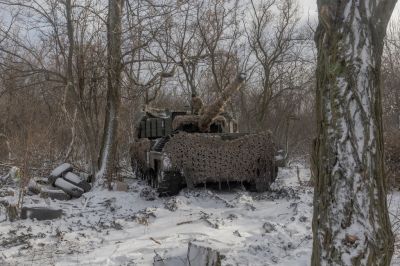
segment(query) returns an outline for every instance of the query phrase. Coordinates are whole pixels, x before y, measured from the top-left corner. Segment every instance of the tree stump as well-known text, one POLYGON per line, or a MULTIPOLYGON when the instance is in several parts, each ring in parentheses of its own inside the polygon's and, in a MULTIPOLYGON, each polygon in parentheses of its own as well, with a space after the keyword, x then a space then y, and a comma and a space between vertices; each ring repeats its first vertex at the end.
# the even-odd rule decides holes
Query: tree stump
POLYGON ((188 249, 187 260, 188 258, 188 265, 195 266, 221 266, 221 261, 223 257, 220 253, 220 252, 215 250, 210 247, 207 247, 197 243, 189 242, 188 249))

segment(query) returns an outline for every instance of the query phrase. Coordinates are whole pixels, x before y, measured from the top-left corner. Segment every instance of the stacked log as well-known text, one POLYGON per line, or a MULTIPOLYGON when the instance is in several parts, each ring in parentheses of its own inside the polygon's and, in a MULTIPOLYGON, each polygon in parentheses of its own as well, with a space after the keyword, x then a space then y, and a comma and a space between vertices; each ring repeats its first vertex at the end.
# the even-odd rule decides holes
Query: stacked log
POLYGON ((43 198, 47 198, 61 200, 67 200, 71 199, 71 196, 60 189, 56 189, 42 188, 40 193, 40 197, 43 198))
POLYGON ((67 181, 62 178, 58 178, 54 184, 54 185, 73 197, 78 198, 84 193, 84 190, 77 186, 67 181))
POLYGON ((62 177, 65 173, 70 172, 74 169, 73 168, 71 164, 65 163, 58 166, 58 167, 53 170, 48 178, 49 182, 52 184, 54 184, 56 180, 60 177, 62 177))
POLYGON ((61 217, 63 213, 62 210, 58 209, 53 209, 45 207, 22 207, 21 212, 20 218, 22 219, 26 219, 47 220, 51 220, 56 219, 61 217))
POLYGON ((91 185, 82 177, 72 172, 73 168, 71 164, 65 163, 59 166, 52 171, 48 178, 50 184, 59 189, 60 190, 51 190, 47 189, 40 195, 45 198, 47 197, 55 199, 60 199, 65 200, 71 198, 79 198, 83 193, 87 192, 91 189, 91 185))
POLYGON ((85 180, 81 177, 71 172, 69 172, 63 175, 64 180, 65 180, 82 189, 83 189, 84 192, 88 192, 91 188, 90 184, 85 180))

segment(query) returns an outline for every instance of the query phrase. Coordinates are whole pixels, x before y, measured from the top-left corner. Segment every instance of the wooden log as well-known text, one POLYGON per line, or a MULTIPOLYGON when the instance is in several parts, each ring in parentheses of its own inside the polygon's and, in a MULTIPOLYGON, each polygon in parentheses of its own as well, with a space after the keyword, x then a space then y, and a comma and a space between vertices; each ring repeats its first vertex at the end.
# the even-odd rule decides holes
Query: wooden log
POLYGON ((21 219, 26 219, 47 220, 51 220, 59 218, 62 216, 62 210, 60 209, 54 209, 43 207, 22 207, 21 212, 21 216, 20 214, 21 219))
POLYGON ((65 163, 60 165, 52 171, 48 178, 50 184, 54 184, 58 177, 62 177, 62 175, 73 170, 73 169, 72 165, 68 163, 65 163))
POLYGON ((55 182, 54 185, 73 197, 78 198, 84 193, 84 190, 82 188, 78 187, 71 183, 70 183, 62 178, 58 178, 55 182))
POLYGON ((82 178, 80 179, 87 181, 85 182, 91 183, 92 175, 84 172, 75 172, 75 174, 79 176, 80 177, 82 178))
POLYGON ((58 189, 54 189, 42 188, 40 195, 41 198, 47 198, 61 200, 67 200, 71 199, 71 196, 63 191, 63 190, 58 189))
POLYGON ((83 192, 87 192, 91 189, 91 185, 87 182, 86 183, 85 179, 71 172, 68 172, 62 176, 67 181, 78 187, 79 187, 85 191, 83 192))

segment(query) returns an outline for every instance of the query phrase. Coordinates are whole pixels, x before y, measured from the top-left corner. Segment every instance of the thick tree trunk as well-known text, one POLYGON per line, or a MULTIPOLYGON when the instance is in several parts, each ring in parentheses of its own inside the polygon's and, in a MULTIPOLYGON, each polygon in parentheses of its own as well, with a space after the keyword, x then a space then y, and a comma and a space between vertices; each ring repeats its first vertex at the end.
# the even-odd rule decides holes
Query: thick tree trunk
POLYGON ((110 184, 116 159, 117 143, 118 121, 120 102, 121 70, 122 72, 121 52, 122 32, 121 25, 123 2, 122 0, 110 0, 109 3, 108 26, 108 47, 108 76, 107 105, 104 129, 100 158, 99 169, 96 178, 100 179, 106 176, 110 184))
POLYGON ((312 261, 312 265, 389 265, 392 255, 394 241, 387 209, 384 169, 380 79, 380 70, 383 41, 387 24, 396 2, 395 0, 347 0, 343 1, 329 0, 318 0, 319 20, 320 22, 315 36, 318 52, 317 85, 317 108, 318 136, 315 142, 314 153, 316 164, 313 168, 316 173, 314 201, 313 233, 314 239, 312 261))

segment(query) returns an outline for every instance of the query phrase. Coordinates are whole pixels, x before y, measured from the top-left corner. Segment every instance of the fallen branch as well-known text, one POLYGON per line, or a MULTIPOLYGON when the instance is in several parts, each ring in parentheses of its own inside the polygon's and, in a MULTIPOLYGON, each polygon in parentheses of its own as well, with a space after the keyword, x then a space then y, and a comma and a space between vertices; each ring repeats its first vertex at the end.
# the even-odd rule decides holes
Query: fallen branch
POLYGON ((203 220, 207 222, 205 223, 208 223, 212 228, 217 229, 219 228, 219 225, 210 221, 208 218, 210 217, 210 215, 202 211, 200 211, 201 215, 200 220, 203 220))
POLYGON ((222 202, 226 205, 227 208, 233 208, 237 207, 233 204, 229 202, 220 196, 214 193, 211 194, 213 198, 218 200, 222 202))
POLYGON ((177 225, 189 224, 195 222, 192 220, 190 221, 185 221, 177 223, 177 225))
POLYGON ((12 168, 14 165, 8 163, 2 162, 0 160, 0 166, 8 167, 12 168))
POLYGON ((152 237, 150 237, 151 240, 160 245, 161 245, 161 242, 158 241, 152 237))

